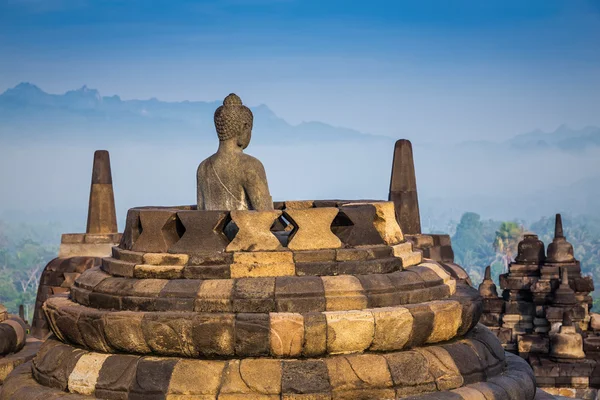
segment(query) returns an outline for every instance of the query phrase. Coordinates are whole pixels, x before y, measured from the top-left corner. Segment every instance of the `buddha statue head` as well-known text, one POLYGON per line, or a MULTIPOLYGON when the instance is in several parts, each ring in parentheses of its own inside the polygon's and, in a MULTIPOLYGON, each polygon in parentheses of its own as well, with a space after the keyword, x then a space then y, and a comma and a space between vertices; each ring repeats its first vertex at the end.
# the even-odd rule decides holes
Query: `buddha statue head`
POLYGON ((250 109, 242 104, 240 97, 235 94, 231 93, 223 100, 223 105, 217 108, 214 115, 214 121, 218 137, 220 142, 235 140, 235 142, 242 150, 247 148, 251 139, 251 133, 253 125, 253 115, 250 109))

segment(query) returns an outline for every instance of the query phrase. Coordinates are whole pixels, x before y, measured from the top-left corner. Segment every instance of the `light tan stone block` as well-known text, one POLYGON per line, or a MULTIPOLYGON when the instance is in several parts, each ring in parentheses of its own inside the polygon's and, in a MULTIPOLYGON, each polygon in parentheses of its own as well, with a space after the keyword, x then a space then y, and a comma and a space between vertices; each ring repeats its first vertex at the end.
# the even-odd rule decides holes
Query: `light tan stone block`
POLYGON ((191 360, 185 359, 180 359, 175 366, 170 380, 168 392, 169 395, 213 395, 213 399, 218 392, 221 381, 222 374, 226 364, 225 361, 191 360))
POLYGON ((371 204, 373 204, 376 210, 376 217, 374 223, 374 227, 380 234, 385 243, 389 245, 395 245, 404 241, 404 237, 401 229, 396 219, 394 203, 392 202, 376 202, 371 204))
POLYGON ((327 324, 327 349, 329 354, 342 354, 347 353, 362 352, 371 346, 374 335, 374 319, 371 311, 342 311, 338 312, 325 312, 327 324))
POLYGON ((301 356, 304 339, 304 330, 303 315, 295 313, 270 313, 270 342, 271 354, 278 357, 294 357, 301 356))
POLYGON ((71 393, 76 393, 86 395, 92 395, 95 391, 95 387, 101 367, 110 354, 90 353, 82 355, 76 364, 68 379, 68 388, 71 393))
POLYGON ((157 253, 147 253, 143 255, 143 264, 160 265, 187 265, 189 259, 189 255, 185 254, 158 253, 157 253))
POLYGON ((480 400, 483 398, 485 398, 483 394, 479 391, 475 389, 467 387, 463 387, 451 391, 451 393, 453 393, 457 394, 461 396, 463 400, 480 400))
POLYGON ((285 202, 285 206, 286 210, 295 210, 310 209, 314 207, 314 201, 312 200, 298 200, 294 201, 287 201, 285 202))
POLYGON ((243 360, 230 360, 226 367, 221 388, 219 394, 219 399, 223 398, 228 399, 254 399, 271 398, 263 396, 273 396, 278 399, 281 388, 281 362, 277 360, 267 359, 245 359, 243 360))
POLYGON ((247 264, 231 264, 230 274, 231 272, 231 278, 260 277, 295 276, 295 264, 253 264, 255 265, 247 264))
POLYGON ((462 321, 462 307, 460 303, 456 301, 432 301, 434 302, 427 303, 434 314, 433 325, 433 329, 426 342, 427 343, 436 343, 448 340, 455 337, 462 321))
POLYGON ((331 224, 339 212, 338 208, 309 208, 305 209, 287 210, 285 214, 297 228, 297 229, 289 241, 288 248, 292 250, 309 250, 336 249, 342 246, 340 239, 331 231, 331 224))
POLYGON ((374 351, 385 351, 400 350, 405 346, 409 339, 412 331, 413 317, 411 313, 406 308, 400 307, 387 307, 385 308, 379 308, 371 310, 374 317, 375 327, 374 339, 370 349, 374 351))
POLYGON ((259 211, 237 210, 230 213, 232 220, 238 227, 239 231, 227 247, 226 251, 230 252, 239 251, 269 251, 278 250, 282 247, 279 241, 270 230, 271 227, 277 218, 281 215, 281 211, 259 211))
POLYGON ((419 266, 424 267, 426 267, 434 271, 444 282, 445 283, 452 279, 449 273, 444 269, 439 264, 430 262, 425 262, 420 264, 419 265, 419 266))
POLYGON ((134 277, 140 279, 177 279, 182 277, 183 271, 184 266, 178 265, 156 265, 142 264, 140 265, 136 265, 134 269, 134 277))
POLYGON ((420 264, 422 261, 422 253, 419 251, 412 251, 412 242, 405 242, 392 246, 393 252, 394 257, 401 259, 403 268, 408 268, 412 266, 420 264))
POLYGON ((326 310, 331 311, 356 310, 361 310, 367 307, 367 300, 362 286, 356 277, 348 275, 342 275, 338 276, 321 276, 323 282, 326 301, 326 310))
POLYGON ((380 355, 368 354, 362 354, 354 356, 342 356, 332 357, 325 359, 328 370, 331 385, 335 391, 345 391, 364 388, 375 389, 387 388, 392 387, 393 384, 388 365, 384 357, 380 355))
POLYGON ((234 280, 229 279, 216 279, 212 280, 205 280, 203 281, 197 294, 197 298, 195 304, 195 311, 204 312, 227 312, 232 310, 232 304, 231 300, 234 280))

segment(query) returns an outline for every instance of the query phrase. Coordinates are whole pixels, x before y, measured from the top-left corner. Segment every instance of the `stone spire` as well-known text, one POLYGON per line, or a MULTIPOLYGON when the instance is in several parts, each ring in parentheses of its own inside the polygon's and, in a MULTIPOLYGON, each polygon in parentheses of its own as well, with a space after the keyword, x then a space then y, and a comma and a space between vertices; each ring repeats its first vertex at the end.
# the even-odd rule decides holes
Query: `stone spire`
POLYGON ((491 278, 491 267, 487 266, 485 270, 485 274, 483 282, 479 285, 479 291, 480 295, 484 298, 498 298, 497 290, 496 286, 491 278))
POLYGON ((575 261, 573 245, 568 242, 564 236, 561 214, 556 214, 555 227, 555 237, 548 247, 547 258, 548 262, 555 263, 571 263, 575 261))
POLYGON ((389 200, 394 202, 398 221, 404 234, 421 234, 421 226, 415 172, 412 145, 409 140, 401 139, 396 142, 395 145, 389 195, 389 200))
POLYGON ((563 315, 563 323, 558 333, 552 334, 550 336, 550 356, 557 359, 580 359, 585 358, 585 354, 583 350, 583 339, 574 326, 569 311, 565 311, 563 315))
POLYGON ((574 291, 570 288, 569 284, 568 269, 565 267, 561 267, 561 281, 560 285, 554 294, 554 305, 573 305, 577 304, 577 299, 574 291))
POLYGON ((564 236, 563 231, 562 218, 561 214, 556 214, 555 221, 555 231, 554 238, 563 238, 564 236))
POLYGON ((94 160, 90 193, 86 234, 105 234, 118 232, 112 179, 109 152, 105 150, 97 150, 94 155, 94 160))

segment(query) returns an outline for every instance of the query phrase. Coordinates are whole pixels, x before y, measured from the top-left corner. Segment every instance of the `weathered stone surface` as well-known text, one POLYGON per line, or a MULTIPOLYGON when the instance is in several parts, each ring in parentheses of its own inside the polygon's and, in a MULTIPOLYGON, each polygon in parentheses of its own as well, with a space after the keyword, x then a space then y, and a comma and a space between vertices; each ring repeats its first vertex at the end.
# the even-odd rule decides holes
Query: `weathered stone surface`
POLYGON ((134 269, 134 277, 140 279, 178 279, 183 276, 183 272, 184 266, 178 265, 149 265, 143 264, 141 265, 136 265, 134 269))
POLYGON ((118 232, 115 206, 109 155, 108 151, 103 150, 99 150, 94 153, 94 160, 90 193, 86 233, 94 234, 114 233, 118 232))
POLYGON ((194 314, 192 321, 192 336, 194 345, 197 352, 203 356, 232 356, 235 351, 235 316, 232 314, 194 314))
POLYGON ((131 262, 128 262, 112 258, 104 258, 102 262, 103 263, 102 268, 104 271, 112 275, 124 277, 133 277, 134 273, 134 268, 136 264, 131 262))
POLYGON ((179 265, 187 265, 189 259, 189 255, 185 254, 158 253, 157 253, 147 253, 143 255, 143 264, 158 265, 170 266, 179 265))
POLYGON ((127 312, 116 312, 105 314, 104 334, 109 345, 119 351, 130 353, 135 353, 146 354, 152 352, 146 342, 142 328, 142 324, 143 314, 135 312, 127 312))
POLYGON ((406 351, 397 353, 387 354, 384 355, 388 363, 391 374, 394 384, 397 388, 399 394, 404 396, 417 394, 425 392, 436 391, 435 381, 429 370, 427 360, 423 355, 415 351, 406 351))
POLYGON ((271 277, 295 275, 295 266, 292 253, 287 251, 281 251, 279 252, 262 252, 234 253, 234 262, 231 266, 231 278, 258 277, 271 277))
POLYGON ((327 368, 325 362, 321 360, 296 360, 292 361, 283 361, 282 382, 282 392, 284 396, 288 394, 310 394, 315 393, 324 394, 330 392, 330 386, 327 368))
POLYGON ((275 310, 275 301, 274 297, 275 289, 275 278, 245 278, 236 280, 233 293, 233 308, 234 312, 269 312, 275 310))
POLYGON ((76 282, 76 286, 88 290, 92 290, 101 282, 105 279, 111 277, 104 272, 98 267, 94 267, 83 273, 77 278, 76 282))
POLYGON ((405 240, 401 229, 396 219, 396 214, 393 202, 376 202, 371 204, 375 205, 376 213, 376 217, 374 223, 375 228, 380 234, 384 242, 388 245, 395 245, 405 240))
POLYGON ((233 280, 226 279, 224 280, 207 280, 203 281, 198 292, 196 301, 195 302, 195 311, 204 312, 225 312, 232 311, 233 307, 232 305, 233 280))
POLYGON ((287 209, 284 215, 297 227, 289 239, 288 248, 291 250, 309 250, 332 249, 340 248, 342 244, 339 238, 332 233, 331 229, 331 225, 339 210, 336 208, 308 208, 306 209, 287 209))
POLYGON ((175 279, 169 281, 163 288, 159 294, 159 297, 190 298, 196 298, 201 285, 203 283, 201 280, 183 279, 175 279))
POLYGON ((303 355, 306 357, 315 357, 326 353, 327 349, 327 321, 325 315, 319 312, 315 312, 313 313, 308 313, 303 315, 304 321, 304 338, 303 355))
POLYGON ((401 307, 391 307, 385 308, 372 309, 372 313, 374 317, 375 326, 374 337, 370 350, 377 351, 381 351, 400 350, 406 345, 411 335, 413 320, 412 314, 405 308, 401 307))
POLYGON ((402 229, 405 234, 420 234, 421 230, 420 217, 414 164, 412 146, 410 140, 401 139, 396 142, 394 152, 392 171, 390 182, 389 200, 394 202, 399 223, 402 229))
POLYGON ((393 246, 393 256, 399 258, 402 262, 402 268, 408 268, 418 264, 422 262, 422 253, 418 251, 412 251, 412 242, 405 242, 393 246))
POLYGON ((343 311, 339 312, 326 312, 325 314, 327 321, 327 349, 330 354, 337 354, 359 352, 366 350, 371 344, 373 340, 375 330, 373 314, 369 311, 343 311))
POLYGON ((200 395, 210 395, 214 398, 219 390, 221 382, 221 377, 226 365, 225 361, 195 360, 180 359, 175 365, 171 377, 168 389, 169 398, 175 395, 195 396, 200 395))
POLYGON ((427 338, 426 343, 435 343, 448 340, 456 336, 458 328, 460 327, 462 320, 461 321, 462 307, 457 301, 435 301, 428 304, 433 314, 433 324, 431 333, 427 338))
POLYGON ((233 222, 240 229, 227 248, 227 252, 244 251, 271 251, 281 249, 281 244, 278 239, 274 236, 270 229, 276 219, 281 215, 281 211, 232 211, 230 214, 233 222))
POLYGON ((162 314, 154 313, 146 313, 143 318, 142 323, 142 329, 146 343, 154 353, 164 355, 185 355, 189 357, 193 357, 197 354, 192 337, 192 314, 180 313, 171 313, 168 318, 163 318, 162 314))
POLYGON ((302 263, 309 262, 309 263, 334 261, 336 257, 336 250, 332 249, 326 249, 324 250, 318 250, 296 251, 293 252, 294 262, 298 263, 302 263))
POLYGON ((171 252, 179 252, 189 254, 196 254, 202 252, 224 252, 229 242, 224 232, 225 225, 228 220, 229 213, 226 211, 200 211, 178 211, 177 216, 181 222, 185 230, 183 237, 168 250, 171 252))
POLYGON ((297 357, 301 355, 304 341, 304 319, 301 314, 293 313, 270 313, 270 343, 271 355, 278 357, 297 357))
POLYGON ((435 316, 433 311, 430 308, 428 304, 417 304, 415 305, 407 305, 405 306, 409 311, 413 317, 413 322, 411 331, 411 335, 406 347, 414 347, 423 344, 425 338, 429 338, 434 327, 434 320, 435 316))
POLYGON ((373 204, 353 204, 340 207, 340 215, 336 219, 341 221, 344 217, 349 220, 348 224, 336 226, 335 221, 332 227, 333 232, 340 238, 343 243, 349 246, 368 245, 374 245, 385 244, 379 232, 376 228, 374 223, 377 217, 377 210, 373 204))
POLYGON ((318 277, 306 276, 308 277, 278 277, 275 281, 275 297, 276 307, 278 312, 310 312, 325 311, 326 307, 324 288, 322 280, 318 277))
POLYGON ((273 202, 269 192, 266 176, 262 163, 253 157, 243 154, 243 150, 249 145, 253 120, 252 113, 249 108, 243 105, 241 99, 236 95, 232 93, 225 98, 222 105, 215 112, 214 120, 219 140, 219 150, 200 164, 197 171, 197 210, 273 210, 273 202))
POLYGON ((362 394, 359 389, 388 389, 388 391, 377 393, 380 395, 391 395, 394 399, 394 391, 389 389, 393 386, 393 384, 386 360, 382 355, 376 355, 367 354, 359 356, 346 356, 332 357, 325 360, 329 374, 330 382, 334 392, 334 397, 339 397, 335 394, 346 395, 354 394, 356 396, 362 394), (349 393, 338 393, 340 392, 351 392, 349 393))
POLYGON ((458 368, 449 353, 442 346, 431 346, 422 348, 415 350, 426 358, 430 373, 431 373, 435 380, 437 388, 444 391, 453 389, 462 386, 464 382, 463 378, 458 368))
POLYGON ((368 300, 368 307, 371 308, 387 307, 400 304, 400 301, 398 293, 388 276, 383 274, 370 274, 357 276, 360 281, 368 300))
POLYGON ((161 253, 166 253, 171 246, 179 240, 179 235, 177 231, 176 220, 176 214, 174 210, 144 209, 139 211, 139 215, 141 227, 141 231, 138 238, 133 245, 131 250, 135 251, 161 253))
POLYGON ((281 362, 276 360, 262 359, 246 359, 230 361, 225 369, 223 381, 219 394, 219 398, 229 399, 233 400, 238 399, 252 398, 261 399, 277 399, 281 390, 281 379, 282 373, 281 362))
POLYGON ((241 313, 236 315, 235 332, 235 351, 237 355, 242 357, 266 355, 269 354, 269 335, 270 327, 268 314, 257 314, 241 313))
POLYGON ((95 393, 96 397, 110 399, 126 399, 129 389, 136 374, 136 368, 140 357, 131 355, 111 355, 102 364, 96 384, 95 393))
POLYGON ((92 353, 82 355, 75 367, 69 376, 68 383, 69 391, 76 393, 87 395, 92 395, 95 391, 95 387, 103 364, 110 355, 106 354, 92 353))
POLYGON ((321 277, 324 287, 326 302, 326 309, 329 311, 356 310, 367 308, 367 300, 359 280, 353 276, 345 275, 343 276, 325 276, 321 277))
POLYGON ((136 375, 132 382, 128 399, 137 400, 155 399, 164 398, 168 390, 172 374, 177 361, 176 359, 162 358, 145 357, 140 359, 137 366, 136 375))

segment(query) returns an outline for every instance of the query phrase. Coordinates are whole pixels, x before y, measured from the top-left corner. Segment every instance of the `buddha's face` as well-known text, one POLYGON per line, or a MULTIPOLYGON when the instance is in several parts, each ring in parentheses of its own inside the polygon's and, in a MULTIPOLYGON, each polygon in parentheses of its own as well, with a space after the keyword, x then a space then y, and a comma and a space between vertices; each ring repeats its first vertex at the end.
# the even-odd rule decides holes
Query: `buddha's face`
POLYGON ((240 133, 237 138, 237 145, 243 149, 246 149, 248 146, 250 142, 251 138, 252 124, 244 124, 244 127, 240 133))

